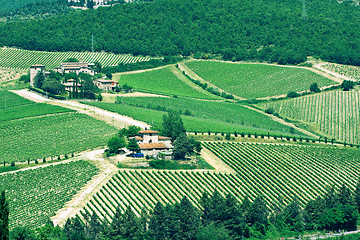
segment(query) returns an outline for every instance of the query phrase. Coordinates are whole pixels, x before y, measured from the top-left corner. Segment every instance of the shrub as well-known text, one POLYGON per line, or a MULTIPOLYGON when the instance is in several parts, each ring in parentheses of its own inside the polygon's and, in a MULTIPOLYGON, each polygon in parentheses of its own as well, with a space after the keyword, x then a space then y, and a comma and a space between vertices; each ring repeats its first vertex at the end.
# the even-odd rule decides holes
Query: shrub
POLYGON ((241 137, 245 137, 245 134, 243 133, 241 133, 241 137))
POLYGON ((57 160, 61 160, 60 155, 59 155, 57 159, 57 160))
POLYGON ((15 167, 15 162, 13 162, 15 161, 11 162, 11 167, 15 167))
POLYGON ((223 137, 218 136, 217 137, 216 135, 215 140, 220 141, 224 140, 221 138, 223 137))
POLYGON ((287 96, 289 98, 294 98, 300 96, 300 94, 296 93, 298 92, 292 91, 288 93, 287 96))
POLYGON ((68 159, 68 155, 66 153, 64 157, 66 158, 64 159, 68 159))
POLYGON ((261 138, 264 139, 264 134, 261 134, 261 138))
POLYGON ((229 141, 230 139, 231 141, 231 136, 228 132, 228 134, 226 134, 225 139, 229 141))
POLYGON ((36 158, 35 163, 36 164, 38 164, 38 160, 36 158))
POLYGON ((275 111, 274 108, 270 107, 265 109, 265 113, 270 114, 274 114, 275 111))
POLYGON ((43 160, 43 163, 46 163, 46 158, 44 156, 43 160))
POLYGON ((311 83, 310 90, 312 92, 317 93, 321 92, 320 88, 318 87, 317 83, 313 83, 312 85, 311 83))
POLYGON ((236 131, 234 133, 235 138, 236 137, 238 136, 238 135, 236 131))

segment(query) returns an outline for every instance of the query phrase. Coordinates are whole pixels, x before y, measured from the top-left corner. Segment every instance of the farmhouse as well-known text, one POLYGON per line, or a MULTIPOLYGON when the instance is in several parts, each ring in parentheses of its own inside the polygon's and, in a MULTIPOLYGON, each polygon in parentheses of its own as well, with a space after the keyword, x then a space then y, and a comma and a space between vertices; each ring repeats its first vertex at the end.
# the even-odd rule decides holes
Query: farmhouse
POLYGON ((165 152, 169 152, 173 147, 171 143, 171 138, 167 137, 159 136, 159 132, 158 131, 150 130, 139 131, 139 136, 136 136, 135 138, 139 145, 141 152, 142 153, 146 156, 158 156, 159 153, 165 152))
POLYGON ((64 62, 66 63, 61 63, 61 66, 57 68, 54 69, 55 72, 58 72, 62 74, 72 73, 76 73, 78 75, 81 73, 86 73, 92 75, 93 77, 96 73, 91 67, 95 66, 94 65, 94 63, 76 62, 64 62))
POLYGON ((115 87, 119 87, 119 83, 115 81, 103 79, 97 79, 93 81, 94 85, 96 86, 100 89, 104 91, 113 91, 117 88, 115 87))
POLYGON ((79 89, 80 89, 82 85, 79 83, 75 83, 77 82, 73 79, 70 79, 66 82, 65 82, 61 84, 65 86, 65 90, 68 91, 73 92, 73 88, 76 87, 79 89))

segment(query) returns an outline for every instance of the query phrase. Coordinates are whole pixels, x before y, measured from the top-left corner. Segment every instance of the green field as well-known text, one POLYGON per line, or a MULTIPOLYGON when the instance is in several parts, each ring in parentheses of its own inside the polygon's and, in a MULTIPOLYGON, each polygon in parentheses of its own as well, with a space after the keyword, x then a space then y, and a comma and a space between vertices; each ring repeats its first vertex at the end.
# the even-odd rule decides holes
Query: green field
POLYGON ((149 71, 139 73, 129 74, 122 74, 114 75, 115 79, 122 85, 127 84, 131 86, 136 90, 143 91, 167 95, 175 95, 195 98, 212 99, 222 99, 204 90, 192 82, 188 79, 174 66, 170 66, 170 67, 149 71))
POLYGON ((69 109, 58 106, 42 103, 35 103, 33 104, 25 105, 14 107, 3 109, 0 110, 0 121, 5 121, 23 118, 30 117, 45 115, 58 113, 73 112, 75 111, 70 109, 69 109))
POLYGON ((267 116, 251 110, 244 107, 239 104, 222 102, 211 102, 198 100, 166 98, 122 98, 124 103, 134 101, 133 104, 140 107, 133 106, 126 104, 107 103, 95 102, 85 102, 87 104, 134 118, 134 119, 146 122, 159 130, 162 125, 162 116, 168 112, 145 108, 150 104, 154 104, 154 106, 165 106, 169 109, 176 109, 178 112, 180 108, 183 114, 186 109, 190 110, 193 116, 182 115, 183 122, 187 131, 198 132, 208 132, 208 131, 221 133, 222 132, 239 133, 243 132, 247 134, 249 133, 266 134, 269 132, 274 135, 295 135, 293 134, 304 135, 296 131, 293 131, 288 127, 272 120, 267 116))
POLYGON ((81 61, 86 62, 90 62, 99 61, 102 65, 102 67, 119 65, 117 64, 122 63, 133 63, 143 61, 147 61, 151 58, 147 57, 137 57, 130 55, 112 54, 108 53, 74 52, 50 52, 34 51, 24 50, 12 48, 0 48, 0 67, 23 69, 28 69, 31 65, 38 64, 46 65, 46 69, 51 70, 55 68, 60 66, 61 62, 69 58, 75 58, 81 61))
POLYGON ((25 105, 33 104, 35 103, 18 95, 14 93, 8 91, 4 91, 0 90, 0 109, 10 108, 13 107, 25 105))
POLYGON ((0 175, 0 186, 6 190, 6 194, 10 204, 10 228, 20 226, 34 228, 38 227, 47 222, 49 218, 53 216, 57 210, 63 207, 65 203, 71 199, 75 193, 81 189, 98 171, 96 167, 85 161, 74 162, 41 168, 2 175, 0 175))
POLYGON ((310 127, 315 131, 332 138, 350 143, 360 143, 360 95, 359 91, 346 92, 340 91, 333 91, 288 100, 264 103, 258 105, 264 108, 273 108, 276 112, 285 117, 306 122, 311 124, 310 127))
POLYGON ((12 121, 0 122, 0 150, 1 160, 9 162, 14 161, 23 161, 51 156, 55 157, 59 155, 82 151, 105 145, 109 136, 115 133, 117 130, 101 121, 100 121, 83 114, 73 113, 66 113, 68 114, 55 115, 15 120, 12 121))
POLYGON ((227 142, 211 142, 203 144, 221 159, 234 169, 237 173, 217 173, 210 171, 195 172, 191 171, 180 171, 122 170, 107 183, 88 203, 83 212, 95 213, 102 219, 111 220, 117 206, 124 211, 129 204, 138 215, 142 208, 152 209, 158 201, 164 204, 178 202, 183 196, 187 196, 194 205, 199 207, 199 200, 204 191, 211 193, 216 189, 223 195, 230 193, 241 202, 246 195, 253 201, 256 196, 263 195, 269 206, 273 206, 281 195, 284 199, 285 203, 289 203, 296 195, 302 204, 324 193, 327 187, 332 185, 339 186, 345 182, 353 189, 360 175, 357 170, 360 166, 358 160, 360 156, 360 151, 355 149, 338 149, 334 147, 311 147, 292 145, 231 143, 227 142))
POLYGON ((291 91, 296 91, 309 90, 311 84, 315 82, 319 85, 319 87, 336 84, 336 83, 324 77, 305 69, 301 68, 288 67, 260 64, 240 64, 211 61, 192 61, 185 64, 194 71, 199 76, 224 90, 240 97, 249 98, 260 98, 286 94, 291 91))

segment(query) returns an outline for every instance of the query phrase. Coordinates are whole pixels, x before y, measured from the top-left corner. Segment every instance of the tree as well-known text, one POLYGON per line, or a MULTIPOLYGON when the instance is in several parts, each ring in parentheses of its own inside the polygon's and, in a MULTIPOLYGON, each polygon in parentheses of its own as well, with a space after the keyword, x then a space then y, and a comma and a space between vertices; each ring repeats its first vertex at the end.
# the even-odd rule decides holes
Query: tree
POLYGON ((28 74, 24 75, 22 75, 19 80, 20 81, 24 82, 25 83, 31 82, 30 81, 30 75, 28 74))
POLYGON ((130 139, 130 140, 127 146, 128 150, 132 151, 133 153, 141 151, 140 150, 140 148, 135 138, 134 138, 130 139))
POLYGON ((5 191, 6 190, 2 190, 0 194, 0 240, 8 240, 9 238, 9 204, 6 198, 5 191))
POLYGON ((102 70, 102 66, 100 62, 98 61, 94 61, 94 69, 96 73, 100 73, 102 70))
POLYGON ((45 75, 43 71, 39 71, 36 75, 34 79, 34 86, 35 88, 39 88, 41 89, 45 80, 45 75))
POLYGON ((178 211, 178 215, 180 222, 180 230, 181 238, 184 239, 192 239, 193 237, 197 232, 201 225, 200 219, 200 215, 196 207, 194 207, 192 203, 190 201, 185 195, 181 200, 178 211))
POLYGON ((312 85, 311 83, 310 90, 312 92, 317 93, 321 92, 320 88, 318 87, 317 83, 313 83, 312 85))
POLYGON ((45 81, 42 87, 42 89, 46 91, 47 92, 57 95, 59 95, 65 92, 65 86, 60 83, 59 81, 51 79, 49 79, 45 81))
POLYGON ((111 137, 108 141, 107 144, 110 153, 117 153, 119 149, 124 147, 126 146, 125 139, 126 138, 122 137, 114 136, 115 137, 111 137))
POLYGON ((171 137, 173 142, 182 134, 186 132, 183 122, 179 114, 176 113, 172 111, 170 111, 167 115, 163 115, 163 120, 162 129, 161 131, 162 135, 169 137, 171 137))
POLYGON ((130 138, 128 137, 134 137, 138 135, 141 128, 133 125, 127 128, 123 128, 119 131, 119 135, 120 137, 122 136, 130 138))
POLYGON ((350 91, 348 90, 353 89, 354 83, 354 82, 348 80, 344 80, 342 84, 341 85, 341 89, 342 87, 343 91, 350 91))
POLYGON ((193 146, 187 137, 185 133, 184 133, 180 135, 173 144, 174 146, 173 153, 174 159, 178 160, 179 159, 183 159, 188 155, 192 154, 194 150, 194 148, 193 146))
POLYGON ((34 231, 26 227, 16 227, 11 231, 10 235, 10 239, 19 240, 34 240, 36 239, 34 231))
POLYGON ((357 183, 356 188, 354 194, 355 202, 358 208, 358 212, 360 213, 360 178, 357 183))

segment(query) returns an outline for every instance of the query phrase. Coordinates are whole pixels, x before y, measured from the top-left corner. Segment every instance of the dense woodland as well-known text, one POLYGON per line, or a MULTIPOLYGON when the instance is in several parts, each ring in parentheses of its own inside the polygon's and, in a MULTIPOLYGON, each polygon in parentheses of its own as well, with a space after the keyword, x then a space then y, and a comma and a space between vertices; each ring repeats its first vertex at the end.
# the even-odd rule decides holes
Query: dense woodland
POLYGON ((230 0, 226 1, 216 0, 158 0, 151 2, 120 4, 112 7, 76 12, 61 16, 47 19, 22 23, 11 22, 0 25, 0 46, 13 46, 33 50, 62 51, 91 51, 91 35, 94 34, 96 51, 104 51, 118 53, 127 53, 158 56, 171 55, 192 55, 206 58, 214 54, 221 54, 226 60, 247 60, 251 59, 278 62, 282 64, 294 64, 306 60, 306 56, 312 55, 330 61, 347 64, 360 65, 360 8, 346 1, 340 4, 335 0, 308 0, 304 7, 302 1, 284 0, 230 0))
MULTIPOLYGON (((353 192, 343 184, 339 189, 331 188, 322 196, 307 203, 306 207, 302 207, 296 197, 290 202, 286 204, 281 197, 271 206, 267 206, 265 199, 261 196, 257 197, 252 203, 247 197, 240 203, 230 194, 225 197, 216 191, 210 195, 205 192, 200 200, 201 210, 197 209, 185 195, 180 203, 165 205, 158 203, 150 212, 143 210, 140 216, 136 216, 129 206, 124 213, 118 208, 111 223, 100 221, 96 214, 86 213, 84 219, 75 218, 67 220, 63 228, 54 227, 51 222, 34 230, 18 227, 10 231, 10 239, 69 239, 73 240, 80 239, 159 239, 202 239, 206 240, 213 239, 242 239, 246 238, 261 239, 276 239, 287 236, 302 236, 305 230, 328 230, 337 232, 347 230, 355 230, 359 217, 360 195, 360 181, 353 192)), ((9 232, 7 227, 9 210, 3 192, 0 199, 0 228, 3 235, 1 239, 7 239, 5 235, 9 232)))
POLYGON ((0 8, 0 15, 1 21, 5 22, 14 21, 20 21, 38 19, 43 19, 69 13, 69 12, 74 10, 70 8, 67 0, 55 0, 49 1, 43 0, 39 2, 30 3, 24 6, 14 9, 0 8))

